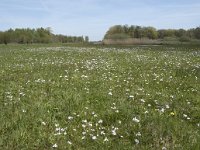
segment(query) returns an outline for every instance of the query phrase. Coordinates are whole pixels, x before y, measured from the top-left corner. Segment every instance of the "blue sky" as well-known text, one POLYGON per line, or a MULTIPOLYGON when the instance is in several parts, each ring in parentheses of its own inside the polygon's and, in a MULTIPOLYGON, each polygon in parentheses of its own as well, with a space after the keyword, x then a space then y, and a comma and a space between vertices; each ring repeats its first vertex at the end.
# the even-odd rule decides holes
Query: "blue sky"
POLYGON ((159 29, 166 28, 184 28, 186 29, 195 27, 200 26, 200 0, 1 0, 0 5, 0 30, 6 30, 10 28, 24 28, 51 27, 55 34, 76 35, 88 35, 91 40, 101 40, 103 36, 108 29, 110 27, 117 24, 122 24, 148 26, 153 26, 159 29))

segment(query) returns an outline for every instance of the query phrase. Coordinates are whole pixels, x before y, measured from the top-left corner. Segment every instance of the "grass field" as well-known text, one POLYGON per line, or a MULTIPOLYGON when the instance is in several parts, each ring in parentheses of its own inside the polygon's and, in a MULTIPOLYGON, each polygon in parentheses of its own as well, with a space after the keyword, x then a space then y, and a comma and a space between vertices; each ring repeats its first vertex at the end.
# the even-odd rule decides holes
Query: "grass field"
POLYGON ((170 150, 174 149, 189 150, 200 150, 200 47, 156 46, 139 46, 123 48, 105 47, 85 47, 36 45, 32 46, 22 45, 11 45, 6 46, 0 45, 0 52, 0 149, 6 149, 10 150, 19 149, 85 149, 89 150, 100 149, 112 149, 116 150, 129 149, 141 149, 170 150))

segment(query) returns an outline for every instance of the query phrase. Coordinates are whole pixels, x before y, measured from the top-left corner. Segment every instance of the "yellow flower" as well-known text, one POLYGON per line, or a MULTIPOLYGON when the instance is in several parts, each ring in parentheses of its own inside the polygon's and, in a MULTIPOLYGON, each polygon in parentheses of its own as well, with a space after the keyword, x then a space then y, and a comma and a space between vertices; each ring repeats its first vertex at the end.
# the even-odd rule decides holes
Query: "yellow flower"
POLYGON ((171 112, 170 115, 173 116, 176 114, 173 112, 171 112))

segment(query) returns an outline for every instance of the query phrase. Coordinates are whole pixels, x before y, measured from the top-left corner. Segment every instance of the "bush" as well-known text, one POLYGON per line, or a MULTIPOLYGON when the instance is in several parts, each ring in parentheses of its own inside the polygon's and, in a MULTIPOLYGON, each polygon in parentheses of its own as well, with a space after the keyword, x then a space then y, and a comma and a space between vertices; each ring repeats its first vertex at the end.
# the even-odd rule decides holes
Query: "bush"
POLYGON ((181 42, 190 42, 190 38, 186 36, 182 36, 179 40, 181 42))
POLYGON ((106 39, 125 39, 130 38, 130 36, 126 34, 122 33, 115 33, 117 34, 108 35, 107 34, 106 39))

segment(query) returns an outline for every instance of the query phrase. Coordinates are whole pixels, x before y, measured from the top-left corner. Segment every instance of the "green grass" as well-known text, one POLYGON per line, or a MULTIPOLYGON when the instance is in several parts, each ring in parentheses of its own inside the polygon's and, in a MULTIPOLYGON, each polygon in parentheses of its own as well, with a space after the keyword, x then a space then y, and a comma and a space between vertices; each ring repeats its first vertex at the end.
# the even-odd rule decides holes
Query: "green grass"
POLYGON ((200 150, 200 47, 158 46, 112 47, 82 47, 51 45, 10 45, 6 46, 0 45, 0 112, 0 149, 92 149, 149 149, 186 149, 200 150))

